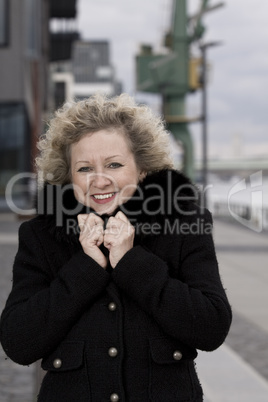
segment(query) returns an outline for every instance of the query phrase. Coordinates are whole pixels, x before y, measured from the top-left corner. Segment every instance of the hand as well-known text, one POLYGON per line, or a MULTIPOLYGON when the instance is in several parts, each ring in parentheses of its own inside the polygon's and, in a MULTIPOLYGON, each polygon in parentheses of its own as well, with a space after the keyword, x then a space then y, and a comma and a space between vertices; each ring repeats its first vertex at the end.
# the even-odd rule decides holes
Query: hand
POLYGON ((104 223, 102 219, 98 216, 92 213, 89 214, 82 214, 78 215, 78 222, 80 230, 80 235, 79 240, 85 253, 95 260, 104 270, 107 266, 107 259, 98 247, 103 243, 104 237, 104 223))
POLYGON ((107 223, 106 228, 104 232, 104 245, 109 251, 109 258, 112 268, 115 268, 120 259, 124 256, 126 252, 130 250, 133 246, 134 241, 135 229, 130 223, 127 217, 120 211, 114 217, 110 217, 107 223))

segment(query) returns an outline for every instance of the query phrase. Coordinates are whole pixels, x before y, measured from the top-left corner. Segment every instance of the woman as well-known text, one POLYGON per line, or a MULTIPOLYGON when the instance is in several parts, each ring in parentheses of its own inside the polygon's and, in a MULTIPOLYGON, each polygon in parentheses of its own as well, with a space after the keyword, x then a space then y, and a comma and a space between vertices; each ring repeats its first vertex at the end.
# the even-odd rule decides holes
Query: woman
POLYGON ((56 402, 113 401, 152 402, 202 401, 202 391, 194 366, 197 349, 211 351, 220 346, 228 333, 231 321, 231 310, 220 280, 211 231, 212 225, 210 212, 197 206, 198 195, 194 186, 180 173, 174 170, 168 147, 168 135, 160 118, 155 117, 146 106, 138 106, 125 94, 110 100, 98 95, 87 100, 65 105, 52 120, 48 132, 39 142, 40 155, 37 162, 42 188, 38 198, 38 216, 20 226, 18 253, 14 262, 13 287, 1 317, 1 341, 6 354, 18 364, 29 365, 42 357, 42 367, 46 372, 37 401, 56 402))

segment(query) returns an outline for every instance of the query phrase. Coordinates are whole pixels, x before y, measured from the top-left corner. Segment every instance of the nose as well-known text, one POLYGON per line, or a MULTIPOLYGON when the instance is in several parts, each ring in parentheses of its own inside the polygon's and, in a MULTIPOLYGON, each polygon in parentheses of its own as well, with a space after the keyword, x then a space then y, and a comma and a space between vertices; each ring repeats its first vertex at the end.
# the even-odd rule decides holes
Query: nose
POLYGON ((91 178, 91 186, 94 186, 94 188, 99 189, 103 189, 110 185, 111 185, 112 181, 110 177, 106 174, 102 173, 94 173, 91 178))

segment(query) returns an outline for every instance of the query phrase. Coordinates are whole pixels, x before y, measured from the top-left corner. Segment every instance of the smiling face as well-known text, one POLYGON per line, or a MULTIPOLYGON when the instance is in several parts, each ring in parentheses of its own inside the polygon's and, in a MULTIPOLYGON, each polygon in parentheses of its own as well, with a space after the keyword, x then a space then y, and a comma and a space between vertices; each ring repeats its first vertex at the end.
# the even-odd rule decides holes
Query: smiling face
POLYGON ((130 150, 124 135, 119 129, 105 129, 97 132, 84 135, 79 142, 71 145, 71 174, 75 197, 82 204, 88 206, 101 215, 105 213, 110 214, 120 205, 124 203, 132 197, 137 187, 138 182, 144 175, 137 166, 133 154, 130 150))

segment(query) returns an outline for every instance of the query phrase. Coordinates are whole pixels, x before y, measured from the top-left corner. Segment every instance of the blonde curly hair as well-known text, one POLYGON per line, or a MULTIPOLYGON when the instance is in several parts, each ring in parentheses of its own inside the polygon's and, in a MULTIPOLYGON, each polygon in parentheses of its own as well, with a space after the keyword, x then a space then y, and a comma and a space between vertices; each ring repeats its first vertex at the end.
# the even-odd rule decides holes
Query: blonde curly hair
POLYGON ((126 94, 111 98, 101 94, 97 94, 82 101, 65 103, 62 107, 55 112, 55 116, 51 119, 48 130, 40 139, 37 146, 41 154, 36 158, 36 164, 38 173, 39 183, 47 182, 51 184, 67 184, 71 182, 70 167, 70 149, 71 145, 78 142, 85 134, 92 133, 105 129, 114 128, 122 130, 125 135, 138 167, 148 174, 164 169, 173 168, 173 162, 170 155, 169 134, 166 130, 162 119, 154 114, 150 108, 144 105, 137 105, 132 97, 126 94))

